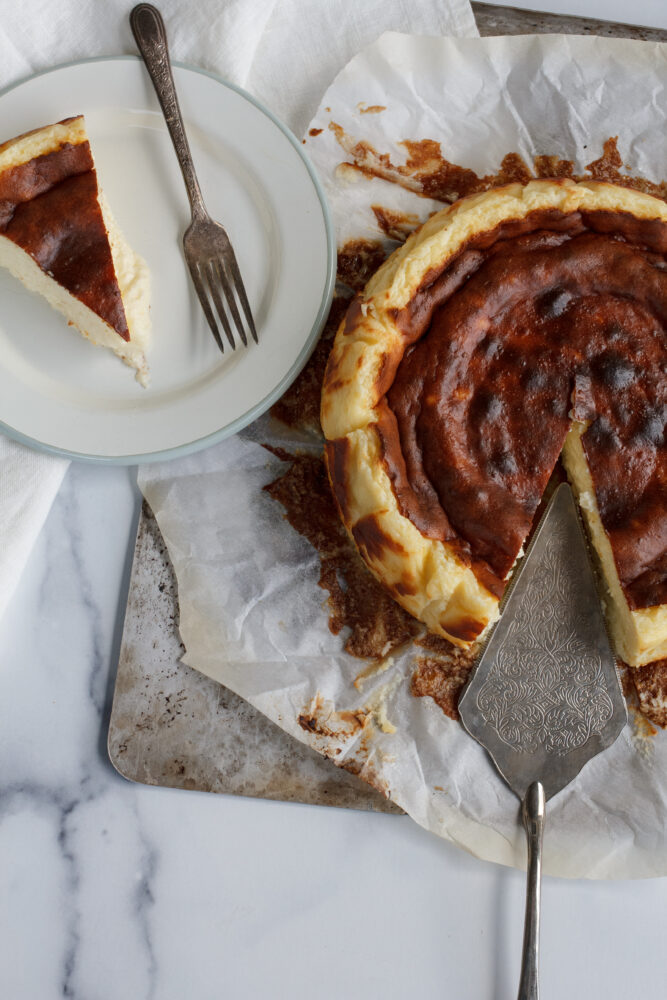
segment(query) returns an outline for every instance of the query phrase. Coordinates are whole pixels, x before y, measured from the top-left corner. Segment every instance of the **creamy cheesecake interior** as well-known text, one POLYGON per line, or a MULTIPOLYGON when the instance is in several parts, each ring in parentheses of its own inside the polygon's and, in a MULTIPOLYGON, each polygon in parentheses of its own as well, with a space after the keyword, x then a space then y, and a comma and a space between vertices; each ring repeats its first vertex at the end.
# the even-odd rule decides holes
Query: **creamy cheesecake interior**
POLYGON ((610 542, 601 520, 593 482, 582 445, 581 438, 586 429, 586 424, 574 420, 567 436, 561 457, 587 527, 590 540, 599 561, 599 568, 606 592, 603 596, 605 614, 616 650, 621 659, 630 665, 639 666, 667 657, 667 606, 663 605, 631 610, 623 592, 610 542))

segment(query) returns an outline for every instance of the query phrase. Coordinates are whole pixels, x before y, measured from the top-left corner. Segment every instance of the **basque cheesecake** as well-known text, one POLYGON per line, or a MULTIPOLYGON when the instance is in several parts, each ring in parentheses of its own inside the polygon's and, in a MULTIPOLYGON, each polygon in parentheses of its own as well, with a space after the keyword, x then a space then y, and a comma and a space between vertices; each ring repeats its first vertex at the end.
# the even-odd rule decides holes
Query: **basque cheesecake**
POLYGON ((19 136, 0 145, 0 262, 30 290, 40 294, 92 343, 108 348, 136 371, 137 380, 145 386, 148 376, 145 354, 150 332, 148 268, 143 260, 132 251, 119 230, 98 185, 97 175, 82 115, 19 136))
POLYGON ((560 456, 588 526, 605 585, 603 600, 617 654, 633 667, 667 657, 667 273, 667 205, 659 199, 612 184, 557 179, 512 184, 463 199, 431 217, 377 271, 351 305, 337 333, 324 380, 321 415, 329 477, 340 515, 366 564, 400 604, 435 633, 462 647, 470 646, 497 617, 500 599, 529 533, 552 472, 560 456))

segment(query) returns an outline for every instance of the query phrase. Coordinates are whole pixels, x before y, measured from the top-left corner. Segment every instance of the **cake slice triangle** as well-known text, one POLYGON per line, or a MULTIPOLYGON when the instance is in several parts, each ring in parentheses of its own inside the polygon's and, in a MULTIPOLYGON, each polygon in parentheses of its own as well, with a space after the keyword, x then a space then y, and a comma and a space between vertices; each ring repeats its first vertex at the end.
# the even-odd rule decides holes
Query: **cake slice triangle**
POLYGON ((98 185, 97 175, 83 117, 77 116, 21 135, 0 145, 0 263, 32 291, 40 294, 92 343, 108 348, 136 371, 137 381, 146 386, 148 377, 145 353, 150 331, 148 266, 132 251, 119 230, 98 185))

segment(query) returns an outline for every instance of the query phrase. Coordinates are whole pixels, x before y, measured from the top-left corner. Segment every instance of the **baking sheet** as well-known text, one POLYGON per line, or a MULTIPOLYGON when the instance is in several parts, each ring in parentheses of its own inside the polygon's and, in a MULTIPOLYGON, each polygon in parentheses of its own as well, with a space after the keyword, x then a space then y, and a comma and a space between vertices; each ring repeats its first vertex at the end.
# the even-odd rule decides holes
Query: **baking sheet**
MULTIPOLYGON (((285 466, 259 446, 263 440, 293 448, 295 444, 265 418, 238 437, 189 460, 142 470, 140 481, 166 540, 179 582, 184 661, 235 690, 294 737, 356 770, 425 827, 482 857, 516 866, 525 863, 517 801, 498 776, 483 751, 429 699, 411 696, 412 653, 408 651, 384 663, 358 687, 359 662, 343 652, 341 638, 331 634, 318 580, 320 563, 312 547, 286 525, 276 504, 262 490, 285 466)), ((417 38, 390 34, 352 60, 325 95, 312 126, 321 131, 308 143, 329 195, 341 242, 356 236, 381 236, 369 206, 376 200, 422 218, 439 205, 385 181, 338 169, 346 155, 328 122, 335 121, 348 136, 363 138, 400 165, 404 139, 437 139, 446 158, 483 174, 496 170, 506 152, 517 150, 528 163, 540 152, 574 159, 579 170, 600 154, 604 140, 618 134, 622 156, 633 172, 658 181, 667 158, 664 91, 666 47, 658 44, 560 36, 454 40, 417 38), (387 110, 363 115, 360 103, 387 110)), ((594 877, 639 877, 666 873, 667 742, 659 736, 647 742, 628 727, 611 750, 589 763, 572 785, 550 803, 544 867, 551 874, 594 877)), ((300 445, 317 451, 319 443, 305 440, 300 445)))
POLYGON ((113 702, 108 731, 108 752, 112 764, 125 778, 145 784, 385 812, 401 813, 397 807, 355 776, 337 767, 303 744, 297 742, 248 703, 212 679, 180 663, 183 649, 178 630, 178 593, 174 572, 162 537, 148 505, 144 502, 139 522, 113 702))

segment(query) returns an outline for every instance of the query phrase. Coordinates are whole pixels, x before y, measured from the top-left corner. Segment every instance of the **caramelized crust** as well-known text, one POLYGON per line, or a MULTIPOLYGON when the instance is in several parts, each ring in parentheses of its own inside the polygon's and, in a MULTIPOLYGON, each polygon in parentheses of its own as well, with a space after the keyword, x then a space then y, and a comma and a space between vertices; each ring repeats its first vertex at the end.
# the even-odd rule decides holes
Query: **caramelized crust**
POLYGON ((475 572, 490 572, 501 587, 520 550, 569 429, 573 389, 578 385, 581 417, 590 423, 582 440, 595 485, 601 519, 611 541, 622 586, 631 608, 649 607, 667 602, 667 510, 664 501, 667 478, 667 450, 663 447, 664 413, 667 397, 664 374, 665 350, 661 331, 667 327, 667 273, 664 255, 650 250, 640 224, 625 228, 621 218, 615 236, 590 232, 575 214, 566 231, 549 231, 547 218, 530 220, 541 228, 513 239, 498 239, 483 252, 466 252, 476 265, 459 283, 432 313, 427 332, 404 356, 380 412, 379 427, 384 443, 384 456, 400 508, 425 534, 454 544, 480 564, 475 572), (638 243, 628 241, 627 230, 638 243))
MULTIPOLYGON (((657 199, 606 184, 538 181, 468 198, 431 218, 377 273, 354 304, 338 334, 325 379, 322 406, 331 481, 344 522, 356 539, 360 523, 373 525, 373 545, 358 545, 367 563, 403 605, 435 631, 462 645, 472 641, 496 614, 498 601, 574 419, 584 428, 581 441, 593 482, 598 509, 628 609, 659 610, 667 603, 667 455, 663 434, 667 409, 667 207, 657 199), (407 553, 401 565, 395 545, 407 553)), ((655 647, 636 650, 634 662, 648 662, 667 635, 655 647)))
POLYGON ((104 320, 127 342, 130 338, 126 317, 109 245, 109 240, 99 203, 97 179, 89 144, 86 140, 77 144, 65 143, 57 149, 0 172, 0 233, 26 251, 40 267, 104 320))

